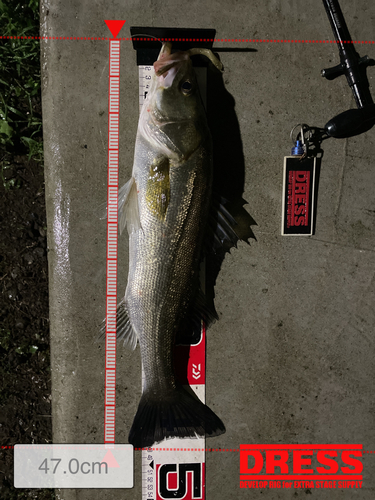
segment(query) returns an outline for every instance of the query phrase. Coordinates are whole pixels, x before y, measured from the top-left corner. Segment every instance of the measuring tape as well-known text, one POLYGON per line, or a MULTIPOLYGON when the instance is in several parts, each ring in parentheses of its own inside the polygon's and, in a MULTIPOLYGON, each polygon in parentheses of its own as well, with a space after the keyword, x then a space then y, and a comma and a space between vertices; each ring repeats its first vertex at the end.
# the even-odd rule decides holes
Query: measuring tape
POLYGON ((120 40, 110 39, 109 54, 109 98, 108 121, 108 171, 107 204, 107 254, 106 265, 107 269, 106 286, 106 333, 105 356, 105 404, 104 427, 104 443, 115 443, 115 403, 116 381, 116 337, 117 281, 118 213, 118 182, 119 160, 119 111, 120 69, 120 40))
MULTIPOLYGON (((169 439, 142 451, 142 500, 163 500, 173 498, 180 498, 186 500, 203 500, 205 496, 205 438, 175 438, 169 439)), ((196 345, 183 345, 175 346, 174 359, 188 359, 186 374, 186 363, 176 364, 176 377, 178 381, 186 384, 186 379, 190 387, 201 401, 205 404, 205 369, 206 347, 205 326, 202 320, 201 337, 196 345), (178 372, 178 366, 183 368, 182 372, 178 372)), ((150 89, 152 78, 154 74, 153 66, 139 65, 139 112, 141 113, 142 107, 150 89)), ((206 68, 195 68, 204 106, 206 94, 206 68)), ((144 382, 144 375, 142 370, 142 389, 144 382)))

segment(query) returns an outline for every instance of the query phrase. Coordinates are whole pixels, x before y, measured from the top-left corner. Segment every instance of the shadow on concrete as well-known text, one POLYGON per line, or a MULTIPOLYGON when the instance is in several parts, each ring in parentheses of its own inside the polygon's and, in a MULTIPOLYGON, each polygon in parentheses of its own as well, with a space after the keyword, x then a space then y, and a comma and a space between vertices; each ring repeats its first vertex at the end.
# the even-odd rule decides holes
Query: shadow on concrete
MULTIPOLYGON (((235 245, 239 239, 248 243, 249 238, 257 240, 250 226, 257 225, 253 217, 245 210, 244 205, 248 203, 243 197, 245 178, 245 163, 241 136, 239 124, 235 110, 235 101, 233 97, 226 89, 224 85, 223 76, 210 65, 208 69, 208 93, 207 97, 208 123, 212 135, 213 145, 214 178, 213 183, 214 202, 218 205, 222 204, 235 221, 233 228, 237 236, 237 240, 229 239, 222 240, 222 249, 215 248, 216 267, 212 279, 214 285, 226 253, 235 245)), ((211 268, 207 273, 213 273, 211 268)), ((219 222, 217 217, 216 222, 219 222)))
MULTIPOLYGON (((226 254, 237 245, 238 240, 242 240, 248 243, 250 238, 257 240, 250 226, 257 225, 253 217, 245 210, 244 205, 248 203, 243 197, 245 178, 245 162, 239 124, 235 110, 235 101, 232 95, 225 88, 222 74, 210 64, 207 70, 207 117, 213 143, 213 159, 214 169, 213 192, 213 207, 210 225, 211 232, 207 235, 206 250, 206 261, 205 294, 207 310, 216 314, 214 303, 214 287, 226 254), (234 234, 229 230, 228 225, 233 228, 234 234)), ((178 362, 175 367, 181 383, 188 385, 187 374, 189 355, 189 346, 198 343, 201 337, 201 328, 200 323, 192 325, 192 329, 179 334, 177 342, 178 362)), ((249 52, 254 49, 244 49, 249 52)), ((227 49, 233 51, 237 49, 227 49)))

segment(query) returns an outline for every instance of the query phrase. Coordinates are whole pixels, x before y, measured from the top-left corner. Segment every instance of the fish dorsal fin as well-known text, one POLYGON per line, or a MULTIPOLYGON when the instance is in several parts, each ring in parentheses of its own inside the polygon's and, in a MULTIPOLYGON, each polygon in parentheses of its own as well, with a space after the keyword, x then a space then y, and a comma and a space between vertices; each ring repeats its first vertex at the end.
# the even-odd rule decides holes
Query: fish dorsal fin
POLYGON ((231 209, 226 207, 231 204, 223 197, 214 199, 208 223, 207 239, 206 241, 208 248, 206 247, 207 254, 213 253, 221 255, 230 252, 230 248, 237 247, 237 242, 241 240, 249 244, 248 238, 256 239, 250 226, 256 224, 252 217, 243 209, 244 199, 231 209))
POLYGON ((146 203, 148 208, 155 217, 164 222, 170 199, 170 179, 169 175, 170 167, 170 162, 166 155, 155 159, 151 165, 147 182, 146 197, 146 203))
POLYGON ((237 246, 239 239, 248 243, 248 238, 255 238, 250 226, 256 223, 252 218, 242 207, 245 202, 240 202, 236 205, 231 207, 229 202, 223 198, 215 196, 207 226, 206 240, 202 250, 202 260, 204 264, 200 271, 204 277, 203 281, 201 275, 201 285, 197 290, 191 308, 183 319, 179 330, 176 335, 176 344, 190 344, 200 339, 201 321, 203 318, 207 327, 219 319, 214 304, 214 288, 216 280, 226 253, 232 248, 237 246))
POLYGON ((250 226, 257 224, 242 206, 247 202, 241 199, 235 203, 231 203, 219 196, 215 196, 213 200, 212 208, 207 227, 205 244, 203 248, 203 257, 206 256, 205 289, 206 303, 213 304, 215 295, 214 290, 217 277, 219 273, 226 254, 230 252, 231 248, 236 247, 239 240, 243 241, 249 244, 248 238, 255 238, 254 234, 250 226))
POLYGON ((129 234, 141 228, 138 203, 137 185, 134 177, 131 177, 127 183, 119 189, 118 200, 118 213, 119 229, 120 235, 126 226, 129 234))

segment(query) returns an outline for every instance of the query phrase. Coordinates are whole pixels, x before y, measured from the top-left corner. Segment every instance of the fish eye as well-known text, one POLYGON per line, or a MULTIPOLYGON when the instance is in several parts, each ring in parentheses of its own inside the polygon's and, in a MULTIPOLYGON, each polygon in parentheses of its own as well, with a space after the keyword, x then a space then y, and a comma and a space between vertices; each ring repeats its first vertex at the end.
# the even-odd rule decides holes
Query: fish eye
POLYGON ((187 95, 191 93, 193 87, 191 82, 189 81, 191 80, 187 80, 183 82, 181 86, 181 90, 183 94, 187 95))

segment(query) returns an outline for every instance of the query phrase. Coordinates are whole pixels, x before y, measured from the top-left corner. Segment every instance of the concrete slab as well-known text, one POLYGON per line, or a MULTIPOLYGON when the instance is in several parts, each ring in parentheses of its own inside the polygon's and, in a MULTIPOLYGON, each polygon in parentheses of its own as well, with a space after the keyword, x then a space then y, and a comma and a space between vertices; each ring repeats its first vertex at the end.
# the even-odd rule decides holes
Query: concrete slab
MULTIPOLYGON (((363 443, 365 449, 375 450, 374 415, 374 326, 375 203, 373 186, 375 141, 374 130, 350 140, 330 140, 325 143, 320 183, 316 234, 310 238, 280 237, 282 172, 283 158, 290 151, 289 132, 299 122, 322 126, 337 113, 355 106, 344 77, 329 83, 320 77, 320 69, 339 63, 336 46, 319 43, 260 43, 248 44, 259 52, 225 52, 220 55, 225 66, 224 85, 235 101, 245 163, 244 198, 249 202, 248 210, 259 226, 254 230, 258 241, 249 247, 242 243, 225 261, 216 286, 216 304, 220 319, 208 333, 207 378, 207 403, 225 421, 227 433, 206 442, 212 448, 238 448, 241 443, 363 443)), ((103 347, 92 343, 105 309, 105 223, 96 219, 96 208, 106 197, 108 57, 108 41, 90 41, 42 40, 43 96, 47 206, 48 216, 54 443, 98 443, 103 441, 104 363, 103 347)), ((127 19, 121 35, 128 36, 130 25, 215 28, 219 38, 239 38, 329 40, 333 38, 323 5, 312 0, 287 2, 271 0, 256 5, 243 0, 191 3, 166 1, 94 2, 70 0, 42 2, 42 36, 109 36, 103 19, 127 19)), ((125 182, 130 175, 138 113, 138 74, 131 42, 121 43, 120 182, 125 182)), ((117 443, 125 443, 140 396, 140 354, 117 349, 117 443)), ((246 498, 254 494, 239 488, 239 460, 236 452, 207 453, 207 498, 246 498)), ((373 40, 375 5, 365 0, 341 4, 354 40, 373 40)), ((133 499, 141 497, 140 456, 136 454, 135 489, 128 491, 61 490, 59 499, 133 499)), ((364 457, 364 481, 362 491, 321 490, 318 498, 328 499, 374 498, 374 462, 371 454, 364 457)), ((122 295, 126 283, 128 254, 126 238, 120 240, 119 291, 122 295)), ((305 495, 305 490, 262 490, 262 497, 270 500, 305 495)), ((360 54, 375 57, 373 45, 358 47, 360 54)), ((367 70, 374 93, 374 69, 367 70)), ((244 43, 217 44, 227 47, 245 47, 244 43)))

